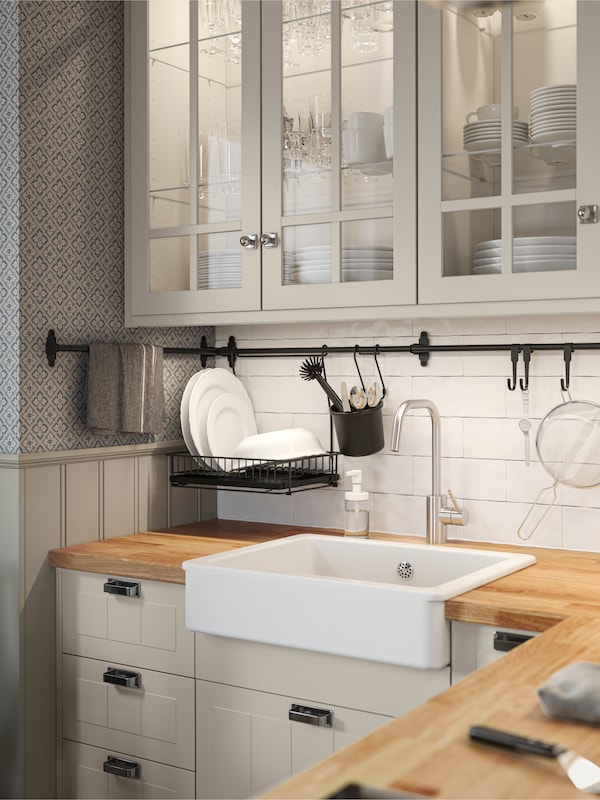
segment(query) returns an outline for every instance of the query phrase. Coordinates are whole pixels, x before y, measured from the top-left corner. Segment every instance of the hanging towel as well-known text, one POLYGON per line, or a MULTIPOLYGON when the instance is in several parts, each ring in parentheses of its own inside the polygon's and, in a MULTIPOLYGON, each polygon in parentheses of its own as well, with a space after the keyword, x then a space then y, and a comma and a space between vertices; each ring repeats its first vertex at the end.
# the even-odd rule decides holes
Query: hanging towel
POLYGON ((165 407, 163 377, 163 351, 161 347, 142 344, 90 343, 89 350, 86 426, 106 432, 128 432, 154 434, 162 432, 165 407))

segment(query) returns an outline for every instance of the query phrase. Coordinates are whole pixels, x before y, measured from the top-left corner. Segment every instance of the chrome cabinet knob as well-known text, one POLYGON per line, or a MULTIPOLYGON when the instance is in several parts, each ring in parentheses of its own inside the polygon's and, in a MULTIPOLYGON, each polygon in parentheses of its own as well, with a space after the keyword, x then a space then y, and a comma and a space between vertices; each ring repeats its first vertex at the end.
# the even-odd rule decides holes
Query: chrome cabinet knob
POLYGON ((278 234, 275 232, 270 232, 266 233, 263 233, 260 238, 260 241, 263 246, 267 248, 276 248, 278 245, 278 234))
POLYGON ((257 249, 258 245, 258 234, 249 234, 247 235, 242 235, 240 239, 240 245, 246 249, 257 249))

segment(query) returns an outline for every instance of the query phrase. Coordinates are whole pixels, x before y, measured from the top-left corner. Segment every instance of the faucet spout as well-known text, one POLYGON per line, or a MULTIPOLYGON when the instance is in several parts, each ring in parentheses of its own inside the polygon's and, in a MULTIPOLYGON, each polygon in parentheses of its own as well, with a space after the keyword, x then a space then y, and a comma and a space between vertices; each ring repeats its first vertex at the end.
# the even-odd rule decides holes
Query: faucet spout
POLYGON ((431 544, 442 544, 446 542, 446 527, 440 515, 447 498, 441 492, 441 421, 439 412, 435 404, 427 399, 405 400, 396 410, 393 422, 391 438, 390 450, 398 453, 400 442, 400 435, 403 421, 407 412, 414 409, 426 409, 431 417, 432 429, 432 493, 427 499, 427 542, 431 544))

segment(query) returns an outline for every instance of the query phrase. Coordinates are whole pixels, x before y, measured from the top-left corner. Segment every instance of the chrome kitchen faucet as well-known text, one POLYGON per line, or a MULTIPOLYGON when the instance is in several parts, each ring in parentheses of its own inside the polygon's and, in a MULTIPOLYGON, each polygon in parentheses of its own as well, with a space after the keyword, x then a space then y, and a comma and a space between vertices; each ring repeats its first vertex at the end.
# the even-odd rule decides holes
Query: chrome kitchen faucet
POLYGON ((434 403, 427 399, 405 400, 397 409, 394 417, 391 438, 390 451, 399 452, 400 434, 403 420, 407 411, 413 409, 426 409, 431 417, 432 429, 432 494, 427 497, 426 540, 430 544, 442 544, 446 542, 446 525, 457 525, 462 526, 468 523, 468 512, 458 507, 452 492, 448 491, 453 507, 446 507, 448 497, 441 492, 441 421, 438 409, 434 403))

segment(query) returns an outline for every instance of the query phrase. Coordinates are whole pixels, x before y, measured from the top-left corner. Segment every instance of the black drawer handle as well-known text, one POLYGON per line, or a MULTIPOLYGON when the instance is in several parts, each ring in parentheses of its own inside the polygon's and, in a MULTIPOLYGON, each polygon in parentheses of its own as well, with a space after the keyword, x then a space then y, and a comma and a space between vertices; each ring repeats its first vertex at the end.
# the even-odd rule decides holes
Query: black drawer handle
POLYGON ((103 590, 106 593, 130 597, 140 597, 141 594, 140 583, 138 582, 109 578, 104 584, 103 590))
POLYGON ((292 704, 288 716, 289 720, 301 722, 308 724, 325 727, 332 727, 333 721, 333 711, 326 709, 322 709, 309 707, 297 704, 292 704))
POLYGON ((129 778, 139 778, 141 770, 140 764, 136 762, 118 758, 109 755, 103 765, 103 771, 120 777, 129 778))
POLYGON ((495 631, 493 646, 495 651, 508 652, 533 637, 532 635, 518 634, 499 631, 495 631))
POLYGON ((132 688, 139 688, 141 685, 141 675, 137 672, 122 670, 110 667, 103 673, 103 682, 109 683, 132 688))

